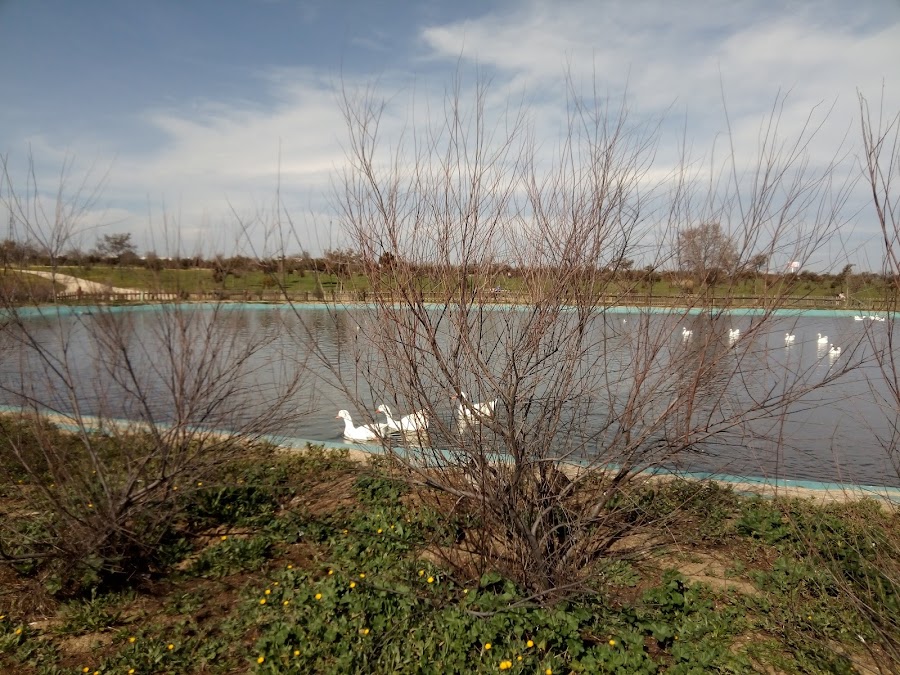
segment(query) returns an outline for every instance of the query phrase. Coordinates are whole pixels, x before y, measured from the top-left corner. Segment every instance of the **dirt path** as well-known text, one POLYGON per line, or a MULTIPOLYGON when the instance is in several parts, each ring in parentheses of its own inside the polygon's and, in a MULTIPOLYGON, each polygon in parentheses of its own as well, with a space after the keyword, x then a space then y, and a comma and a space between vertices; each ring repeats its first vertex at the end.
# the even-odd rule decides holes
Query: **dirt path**
POLYGON ((112 293, 131 293, 140 292, 140 289, 120 288, 59 273, 43 271, 21 270, 24 273, 36 275, 65 285, 65 292, 70 293, 77 293, 79 289, 83 292, 89 294, 112 293))

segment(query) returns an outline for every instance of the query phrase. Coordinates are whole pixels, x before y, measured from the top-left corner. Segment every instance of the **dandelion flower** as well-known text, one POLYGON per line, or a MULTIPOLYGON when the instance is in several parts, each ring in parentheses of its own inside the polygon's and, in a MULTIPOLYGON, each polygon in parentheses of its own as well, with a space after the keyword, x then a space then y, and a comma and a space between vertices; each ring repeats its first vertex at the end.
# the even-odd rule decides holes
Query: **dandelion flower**
POLYGON ((328 573, 329 576, 334 574, 334 570, 329 568, 328 573))
POLYGON ((491 649, 492 645, 490 642, 488 642, 484 644, 484 650, 487 651, 491 649))
POLYGON ((512 666, 512 662, 508 660, 505 660, 500 662, 499 667, 500 670, 506 670, 511 668, 512 666))
POLYGON ((296 649, 298 650, 294 650, 293 654, 295 657, 300 655, 300 650, 296 649))
POLYGON ((348 528, 341 531, 345 535, 347 535, 349 532, 348 528))
POLYGON ((534 642, 533 641, 529 639, 526 643, 526 647, 528 648, 532 648, 534 646, 534 642))
POLYGON ((90 671, 89 667, 83 667, 82 670, 82 672, 86 673, 90 672, 90 671))
POLYGON ((223 541, 227 540, 227 535, 223 535, 220 537, 221 541, 223 541))
POLYGON ((553 675, 553 673, 552 668, 550 668, 548 667, 545 671, 545 675, 553 675))
POLYGON ((463 594, 468 594, 469 590, 468 589, 464 589, 463 592, 463 594))
POLYGON ((359 577, 360 579, 364 579, 366 576, 366 574, 364 573, 360 573, 359 577))
POLYGON ((265 605, 267 601, 266 600, 265 598, 261 599, 260 598, 259 604, 261 605, 265 605))
POLYGON ((133 644, 134 643, 136 642, 136 637, 132 636, 131 635, 128 639, 128 642, 133 644))
POLYGON ((260 655, 257 659, 257 663, 260 664, 264 663, 265 659, 266 658, 262 655, 260 655))
POLYGON ((363 628, 361 631, 362 635, 366 636, 367 635, 369 634, 370 630, 369 628, 363 628))
POLYGON ((292 564, 288 564, 287 567, 287 569, 293 569, 293 565, 292 564))
POLYGON ((418 576, 423 577, 425 573, 424 569, 420 569, 418 572, 418 576))
POLYGON ((610 639, 609 641, 609 645, 611 646, 615 646, 616 645, 616 641, 614 639, 610 639))
POLYGON ((135 671, 134 667, 128 670, 128 675, 134 675, 135 671))
POLYGON ((15 631, 15 635, 21 635, 22 631, 22 629, 21 628, 17 628, 15 631))
POLYGON ((264 593, 268 596, 269 595, 271 594, 271 589, 266 589, 264 593))
POLYGON ((520 655, 517 656, 517 661, 522 661, 523 659, 524 658, 520 655))
POLYGON ((356 584, 355 582, 350 582, 349 587, 352 588, 350 589, 355 588, 356 584))
POLYGON ((276 581, 274 582, 273 583, 274 586, 279 586, 280 584, 280 582, 276 581))
POLYGON ((199 487, 203 485, 203 482, 202 481, 198 481, 197 484, 198 488, 199 487))
POLYGON ((174 649, 174 645, 173 643, 169 643, 167 646, 167 649, 171 651, 172 650, 174 649))
POLYGON ((434 582, 434 578, 433 576, 429 576, 426 582, 430 584, 434 582))
POLYGON ((290 604, 288 600, 283 601, 283 603, 285 607, 289 605, 290 604))
POLYGON ((393 529, 391 530, 395 529, 395 525, 391 524, 393 525, 390 525, 390 529, 393 529))
POLYGON ((88 503, 87 506, 89 508, 93 508, 93 504, 92 503, 88 503))
POLYGON ((321 593, 317 593, 315 596, 315 600, 317 600, 317 601, 322 599, 322 595, 321 593))
POLYGON ((377 533, 377 534, 381 534, 383 533, 383 529, 382 528, 378 528, 377 533))
POLYGON ((5 615, 0 615, 0 620, 1 620, 5 619, 5 615))

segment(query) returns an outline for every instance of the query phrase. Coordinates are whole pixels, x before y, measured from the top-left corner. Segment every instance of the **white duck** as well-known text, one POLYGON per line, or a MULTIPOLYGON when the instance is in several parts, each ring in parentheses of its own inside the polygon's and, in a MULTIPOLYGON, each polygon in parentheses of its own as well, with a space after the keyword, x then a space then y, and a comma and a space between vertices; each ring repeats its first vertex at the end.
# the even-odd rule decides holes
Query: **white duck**
POLYGON ((682 332, 682 338, 686 340, 690 338, 693 334, 693 330, 690 330, 685 327, 683 327, 682 332))
POLYGON ((340 410, 336 417, 344 420, 345 425, 343 435, 346 439, 356 441, 370 441, 379 440, 389 433, 387 425, 381 424, 364 425, 358 427, 354 427, 350 413, 346 410, 340 410))
POLYGON ((408 433, 427 430, 429 423, 429 419, 425 410, 420 410, 407 415, 397 420, 393 418, 391 409, 385 404, 380 404, 375 411, 386 415, 386 422, 385 426, 387 430, 408 433))
POLYGON ((795 341, 795 335, 790 333, 786 333, 785 338, 785 344, 788 345, 793 344, 795 341))
POLYGON ((828 344, 828 336, 824 336, 820 333, 817 333, 817 344, 828 344))
POLYGON ((729 329, 728 337, 731 342, 735 341, 739 339, 740 335, 740 329, 734 328, 736 329, 729 329))
POLYGON ((477 421, 482 418, 490 418, 494 416, 495 408, 497 403, 496 399, 491 401, 475 403, 469 403, 467 392, 460 392, 459 397, 453 395, 453 399, 460 398, 457 408, 457 419, 461 422, 466 422, 477 421))
POLYGON ((832 344, 829 350, 828 354, 831 356, 837 356, 841 354, 841 347, 832 344))

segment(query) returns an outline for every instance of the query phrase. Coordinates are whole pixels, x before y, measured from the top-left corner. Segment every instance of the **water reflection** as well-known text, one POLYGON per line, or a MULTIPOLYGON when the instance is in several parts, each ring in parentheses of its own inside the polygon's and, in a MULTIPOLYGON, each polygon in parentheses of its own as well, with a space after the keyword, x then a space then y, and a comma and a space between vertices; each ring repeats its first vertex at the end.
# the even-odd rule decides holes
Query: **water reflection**
POLYGON ((873 344, 857 346, 863 329, 884 332, 892 323, 854 322, 852 317, 791 316, 774 323, 724 313, 678 316, 643 313, 601 313, 588 325, 587 349, 573 357, 550 358, 561 334, 576 327, 575 318, 546 325, 539 313, 523 311, 464 313, 437 307, 431 317, 436 332, 428 335, 412 317, 390 326, 374 320, 371 311, 273 308, 218 313, 184 310, 179 327, 189 339, 169 340, 176 325, 154 312, 101 312, 29 320, 29 333, 66 363, 68 378, 63 383, 11 327, 1 333, 3 357, 0 374, 4 404, 22 404, 24 395, 63 411, 78 404, 84 413, 119 417, 149 414, 161 420, 173 417, 173 373, 184 393, 204 387, 204 370, 215 375, 208 384, 214 389, 242 353, 240 385, 225 391, 229 419, 242 424, 261 415, 288 391, 291 409, 276 432, 285 437, 340 441, 342 426, 333 419, 338 409, 349 409, 356 425, 383 422, 376 405, 386 403, 400 416, 425 408, 432 417, 430 431, 399 438, 396 443, 421 452, 465 446, 473 434, 491 434, 489 426, 457 427, 451 380, 478 402, 491 399, 510 386, 510 371, 517 369, 521 397, 512 411, 502 399, 496 412, 500 420, 515 419, 524 437, 553 436, 560 452, 576 457, 606 452, 611 458, 639 444, 657 448, 657 459, 688 447, 679 468, 745 475, 851 481, 875 484, 897 482, 883 445, 891 438, 884 402, 892 397, 879 389, 880 376, 866 360, 879 343, 878 332, 869 332, 873 344), (583 384, 561 408, 551 399, 556 381, 570 369, 583 384), (448 373, 422 350, 434 342, 455 371, 448 373), (468 348, 491 370, 466 372, 462 355, 468 348), (148 408, 141 412, 129 392, 138 380, 148 408), (787 396, 793 386, 809 390, 803 397, 787 396), (390 362, 385 355, 408 353, 411 358, 390 362), (840 354, 831 354, 831 343, 843 347, 840 354))

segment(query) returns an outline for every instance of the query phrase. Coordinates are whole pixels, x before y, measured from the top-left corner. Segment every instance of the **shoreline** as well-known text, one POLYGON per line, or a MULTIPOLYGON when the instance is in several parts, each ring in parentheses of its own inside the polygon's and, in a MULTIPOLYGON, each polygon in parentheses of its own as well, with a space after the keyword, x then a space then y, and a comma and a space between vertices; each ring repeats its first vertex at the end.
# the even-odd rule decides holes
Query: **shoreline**
MULTIPOLYGON (((729 486, 738 494, 759 496, 767 498, 797 498, 809 500, 820 505, 858 501, 864 499, 875 499, 885 507, 900 506, 900 486, 885 486, 832 483, 786 478, 774 479, 758 476, 743 476, 694 472, 673 472, 660 468, 644 470, 635 475, 661 482, 681 479, 698 482, 709 481, 729 486)), ((383 446, 278 436, 274 434, 261 434, 255 439, 271 443, 282 453, 302 453, 313 447, 346 451, 351 460, 365 464, 373 458, 386 455, 383 446)), ((121 431, 140 431, 145 424, 125 419, 101 419, 85 415, 82 419, 87 430, 101 432, 112 425, 121 431)), ((64 431, 75 431, 78 427, 72 423, 73 418, 60 413, 39 413, 45 419, 64 431)), ((570 462, 560 464, 561 471, 573 478, 583 471, 605 470, 602 466, 586 467, 570 462)), ((0 406, 0 415, 21 416, 33 415, 37 411, 8 406, 0 406)), ((223 438, 242 435, 223 430, 203 429, 197 432, 223 438)), ((400 453, 410 452, 405 447, 392 448, 400 453)))

